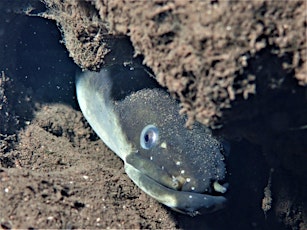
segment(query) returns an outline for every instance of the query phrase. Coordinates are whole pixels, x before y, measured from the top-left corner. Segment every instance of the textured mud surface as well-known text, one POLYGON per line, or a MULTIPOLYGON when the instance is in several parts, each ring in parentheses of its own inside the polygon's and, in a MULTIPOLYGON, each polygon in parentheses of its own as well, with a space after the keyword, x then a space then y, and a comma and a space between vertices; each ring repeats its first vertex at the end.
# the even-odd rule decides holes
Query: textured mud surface
POLYGON ((298 1, 195 1, 191 4, 184 1, 137 1, 124 4, 120 1, 63 1, 49 0, 45 3, 50 7, 46 17, 56 20, 62 32, 65 44, 59 42, 61 35, 54 21, 16 13, 16 7, 24 9, 31 3, 37 13, 45 9, 38 1, 23 1, 23 7, 19 1, 0 1, 0 8, 0 82, 0 227, 5 228, 155 228, 210 229, 306 229, 307 159, 307 112, 306 11, 306 1, 298 1), (98 69, 113 62, 133 63, 132 54, 138 54, 151 69, 158 81, 181 100, 183 109, 191 118, 213 127, 224 125, 217 132, 231 140, 231 152, 227 164, 230 187, 227 195, 229 203, 225 209, 215 214, 192 218, 173 212, 159 204, 139 190, 124 173, 122 162, 98 139, 82 116, 75 99, 74 76, 79 67, 75 63, 83 68, 98 69), (127 48, 127 36, 135 48, 127 48))

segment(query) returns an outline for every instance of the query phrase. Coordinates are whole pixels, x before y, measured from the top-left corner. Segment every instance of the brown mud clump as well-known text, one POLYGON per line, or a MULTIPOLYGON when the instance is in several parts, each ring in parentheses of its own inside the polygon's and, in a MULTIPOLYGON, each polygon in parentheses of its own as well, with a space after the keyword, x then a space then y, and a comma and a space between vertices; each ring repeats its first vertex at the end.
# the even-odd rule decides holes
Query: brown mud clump
POLYGON ((215 126, 217 122, 229 120, 222 118, 223 110, 230 108, 234 102, 247 98, 258 91, 257 78, 263 76, 262 71, 267 71, 266 65, 269 59, 271 64, 275 63, 274 76, 267 75, 263 77, 268 81, 266 87, 276 91, 290 85, 284 85, 288 78, 296 78, 298 85, 307 85, 306 60, 306 14, 304 1, 291 1, 287 2, 269 1, 251 1, 247 3, 227 1, 195 1, 191 3, 187 1, 132 1, 126 4, 121 1, 67 1, 64 5, 61 1, 53 0, 47 0, 48 12, 45 16, 53 19, 58 22, 63 33, 65 44, 75 62, 83 68, 98 69, 106 63, 105 58, 113 44, 115 39, 125 35, 130 38, 134 48, 134 55, 144 55, 144 63, 152 69, 161 85, 166 86, 170 92, 177 95, 180 99, 183 107, 182 112, 187 113, 190 119, 188 125, 195 119, 207 125, 215 126))

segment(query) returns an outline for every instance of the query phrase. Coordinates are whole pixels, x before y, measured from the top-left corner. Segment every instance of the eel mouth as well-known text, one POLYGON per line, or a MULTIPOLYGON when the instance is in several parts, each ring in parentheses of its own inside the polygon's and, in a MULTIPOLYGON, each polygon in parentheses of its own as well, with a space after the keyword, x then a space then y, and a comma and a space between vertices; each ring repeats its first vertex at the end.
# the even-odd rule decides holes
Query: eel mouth
POLYGON ((209 213, 214 212, 224 207, 227 200, 224 196, 216 196, 199 193, 182 191, 175 190, 167 187, 158 182, 126 162, 125 165, 125 170, 127 174, 133 182, 147 194, 154 198, 163 204, 175 210, 188 215, 193 216, 200 214, 209 213))

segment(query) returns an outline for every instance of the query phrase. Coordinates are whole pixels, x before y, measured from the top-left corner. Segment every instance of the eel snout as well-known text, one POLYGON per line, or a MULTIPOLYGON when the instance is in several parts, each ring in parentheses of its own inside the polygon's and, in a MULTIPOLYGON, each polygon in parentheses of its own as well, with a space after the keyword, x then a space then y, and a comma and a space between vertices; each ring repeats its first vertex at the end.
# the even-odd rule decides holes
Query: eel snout
POLYGON ((194 216, 198 214, 201 214, 214 212, 224 207, 227 201, 224 196, 216 196, 198 193, 190 192, 179 191, 168 188, 162 185, 141 172, 129 164, 125 164, 125 170, 127 174, 137 186, 139 186, 146 193, 160 202, 173 209, 179 212, 194 216))

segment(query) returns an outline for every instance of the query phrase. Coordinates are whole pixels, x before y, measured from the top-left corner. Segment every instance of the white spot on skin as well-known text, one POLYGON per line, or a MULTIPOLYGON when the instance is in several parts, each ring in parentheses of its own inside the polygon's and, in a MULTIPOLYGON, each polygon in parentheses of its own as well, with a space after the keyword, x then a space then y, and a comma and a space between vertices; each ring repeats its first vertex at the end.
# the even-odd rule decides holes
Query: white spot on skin
POLYGON ((166 142, 162 142, 160 146, 161 148, 166 149, 167 149, 167 143, 166 142))

